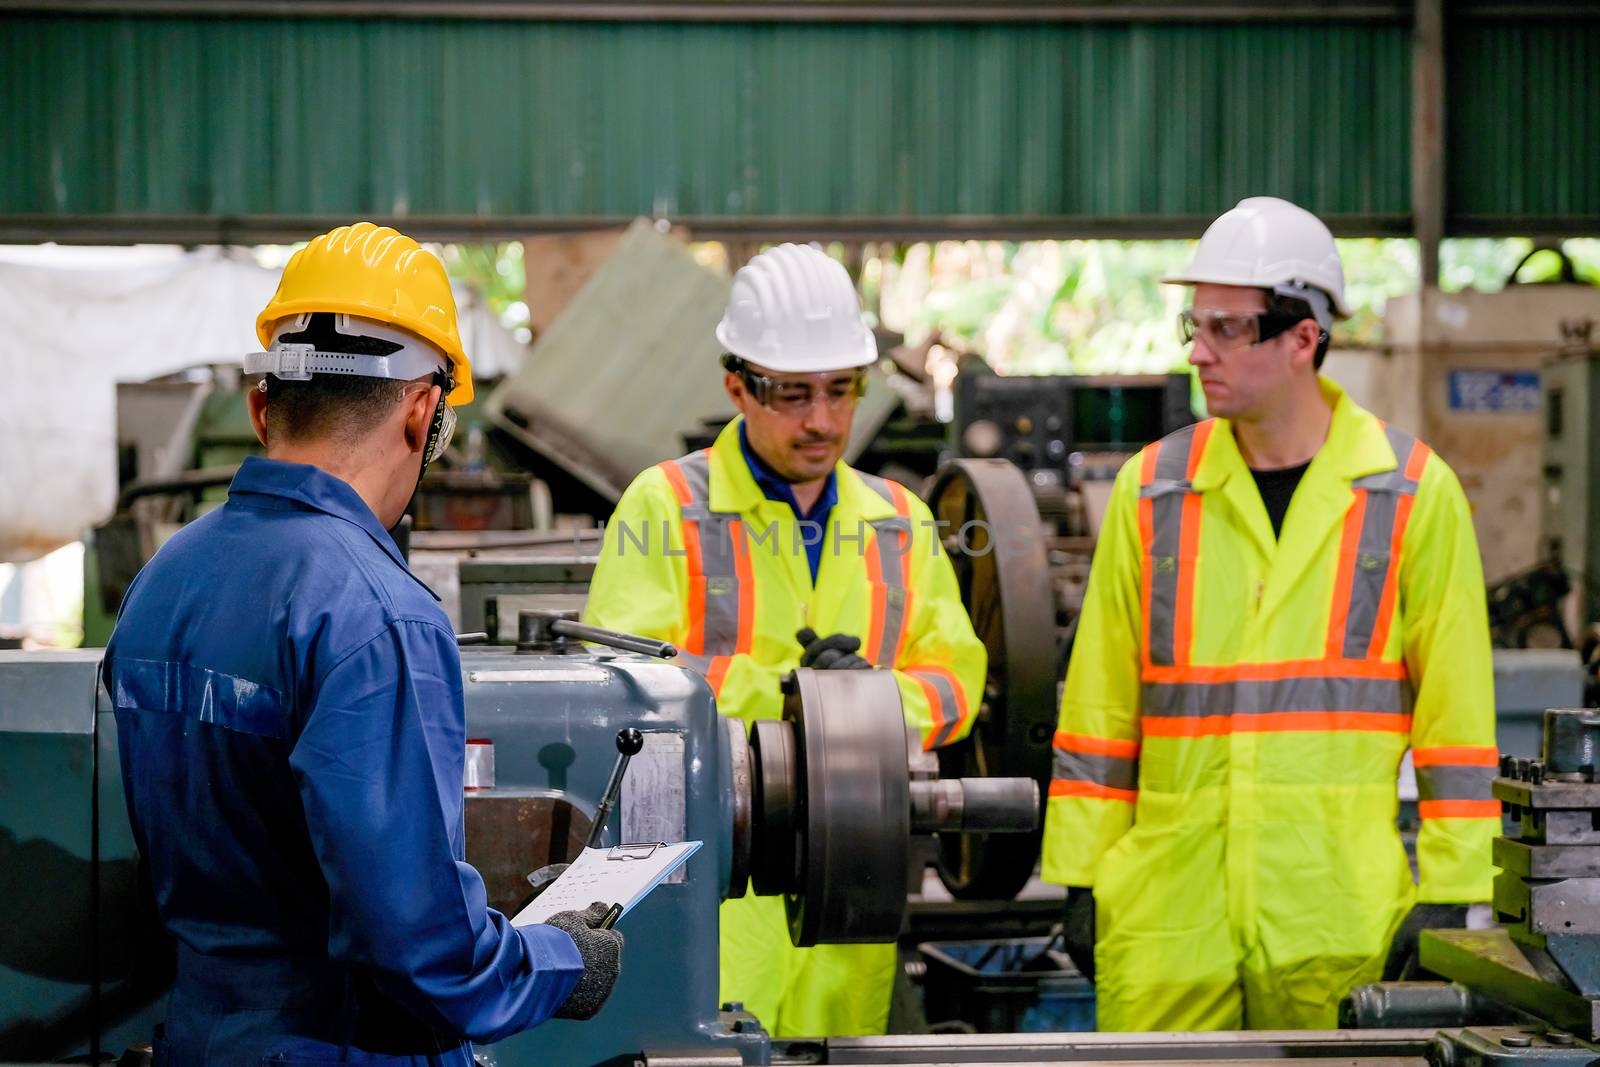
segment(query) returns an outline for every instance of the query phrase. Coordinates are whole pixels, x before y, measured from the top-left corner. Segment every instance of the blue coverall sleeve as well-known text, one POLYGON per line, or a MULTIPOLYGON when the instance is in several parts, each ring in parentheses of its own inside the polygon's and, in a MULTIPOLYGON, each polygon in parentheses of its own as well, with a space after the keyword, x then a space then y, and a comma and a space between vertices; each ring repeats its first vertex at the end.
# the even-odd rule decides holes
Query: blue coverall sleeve
POLYGON ((458 654, 453 636, 434 622, 399 620, 335 664, 322 679, 290 756, 312 841, 330 893, 329 953, 334 959, 366 967, 383 990, 408 1007, 473 1041, 491 1042, 543 1022, 561 1005, 582 975, 582 959, 568 934, 545 924, 513 928, 506 917, 488 908, 481 875, 458 857, 463 856, 462 773, 465 723, 458 654))

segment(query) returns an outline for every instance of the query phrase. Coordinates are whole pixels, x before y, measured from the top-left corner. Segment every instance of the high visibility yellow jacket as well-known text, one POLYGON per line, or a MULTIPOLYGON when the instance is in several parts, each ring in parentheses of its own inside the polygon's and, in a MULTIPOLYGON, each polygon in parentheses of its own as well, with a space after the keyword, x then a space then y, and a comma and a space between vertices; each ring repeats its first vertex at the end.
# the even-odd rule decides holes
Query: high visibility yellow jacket
POLYGON ((1449 467, 1414 437, 1383 424, 1324 379, 1320 386, 1333 411, 1329 436, 1295 491, 1278 539, 1226 419, 1187 428, 1140 452, 1119 474, 1102 528, 1063 698, 1043 850, 1043 875, 1050 881, 1096 888, 1100 1021, 1103 1029, 1201 1029, 1239 1026, 1332 1026, 1339 997, 1355 982, 1376 979, 1393 930, 1412 903, 1488 900, 1499 808, 1488 792, 1496 761, 1491 657, 1481 565, 1465 497, 1449 467), (1410 745, 1421 795, 1417 889, 1397 832, 1397 770, 1410 745))
MULTIPOLYGON (((982 695, 987 655, 962 606, 955 577, 928 507, 900 484, 863 474, 842 463, 835 470, 838 499, 823 531, 802 526, 787 502, 768 500, 755 481, 740 448, 736 418, 709 449, 645 470, 627 489, 607 527, 584 616, 591 624, 671 641, 680 648, 679 661, 706 676, 723 714, 751 721, 782 716, 781 676, 799 665, 798 629, 860 636, 862 657, 897 676, 906 718, 928 748, 949 744, 970 732, 982 695), (823 536, 821 565, 813 586, 804 540, 823 536)), ((723 999, 740 1000, 780 1037, 883 1032, 894 965, 893 945, 827 946, 798 951, 790 944, 781 899, 748 897, 723 906, 723 999)))

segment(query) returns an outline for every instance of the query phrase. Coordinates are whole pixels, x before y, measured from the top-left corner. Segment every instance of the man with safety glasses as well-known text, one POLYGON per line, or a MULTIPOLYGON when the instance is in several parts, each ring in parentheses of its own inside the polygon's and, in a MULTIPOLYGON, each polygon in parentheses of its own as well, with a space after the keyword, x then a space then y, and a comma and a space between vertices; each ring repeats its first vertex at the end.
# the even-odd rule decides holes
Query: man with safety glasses
MULTIPOLYGON (((862 322, 855 288, 843 267, 816 248, 787 244, 763 252, 737 273, 717 337, 723 347, 724 386, 738 414, 709 449, 645 470, 626 491, 610 521, 587 602, 586 622, 672 641, 681 649, 679 662, 705 675, 722 713, 749 721, 781 717, 780 678, 795 668, 893 670, 908 721, 925 749, 946 745, 967 735, 981 702, 987 655, 963 610, 954 575, 927 507, 902 485, 858 472, 841 461, 867 369, 878 357, 874 336, 862 322)), ((778 1036, 865 1035, 884 1031, 895 965, 894 945, 791 946, 782 898, 750 896, 724 904, 721 921, 722 997, 742 1003, 778 1036)))
POLYGON ((250 420, 267 453, 242 463, 225 504, 175 534, 133 581, 104 659, 105 681, 114 701, 123 778, 135 840, 149 868, 162 923, 178 942, 176 977, 155 1064, 294 1062, 473 1064, 467 1040, 494 1041, 556 1015, 587 1019, 604 1003, 620 968, 621 935, 595 927, 604 914, 565 912, 545 924, 516 928, 486 905, 482 878, 463 861, 464 705, 456 638, 435 596, 410 573, 391 536, 429 462, 443 452, 455 419, 449 405, 469 402, 474 392, 448 280, 439 259, 393 229, 358 223, 320 236, 294 255, 255 327, 266 351, 245 357, 245 372, 263 376, 247 396, 250 420))
POLYGON ((1408 432, 1374 418, 1319 373, 1333 318, 1347 316, 1342 267, 1330 232, 1314 215, 1278 198, 1246 199, 1207 229, 1186 271, 1166 281, 1194 288, 1180 326, 1212 417, 1142 450, 1119 474, 1102 528, 1064 692, 1043 850, 1043 876, 1070 887, 1064 925, 1072 958, 1096 978, 1101 1030, 1297 1029, 1334 1027, 1339 1001, 1352 986, 1406 971, 1421 927, 1463 925, 1467 904, 1491 896, 1490 843, 1500 820, 1489 786, 1496 764, 1491 657, 1481 565, 1466 500, 1448 465, 1408 432), (1417 885, 1396 827, 1398 770, 1409 748, 1420 794, 1417 885))

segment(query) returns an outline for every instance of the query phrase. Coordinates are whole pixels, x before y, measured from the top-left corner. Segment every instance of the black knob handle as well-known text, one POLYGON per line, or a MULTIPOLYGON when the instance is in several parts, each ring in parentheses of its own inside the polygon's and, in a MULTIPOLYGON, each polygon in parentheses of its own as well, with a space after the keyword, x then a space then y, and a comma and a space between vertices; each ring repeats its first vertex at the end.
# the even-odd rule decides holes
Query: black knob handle
POLYGON ((643 747, 643 735, 638 729, 629 727, 619 731, 616 736, 616 745, 618 752, 625 756, 630 757, 637 754, 643 747))

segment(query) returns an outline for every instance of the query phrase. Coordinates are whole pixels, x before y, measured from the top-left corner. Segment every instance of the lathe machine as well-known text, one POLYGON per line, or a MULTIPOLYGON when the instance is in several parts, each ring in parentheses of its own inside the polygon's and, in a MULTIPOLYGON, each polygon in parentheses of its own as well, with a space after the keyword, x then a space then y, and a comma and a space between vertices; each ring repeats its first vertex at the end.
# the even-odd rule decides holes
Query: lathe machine
MULTIPOLYGON (((1425 933, 1423 963, 1448 980, 1358 988, 1345 1005, 1349 1029, 1320 1033, 946 1035, 776 1041, 740 1006, 717 1003, 717 904, 745 892, 782 895, 796 944, 893 939, 904 918, 911 839, 933 831, 1023 831, 1033 827, 1039 804, 1033 779, 944 779, 909 751, 895 685, 878 672, 795 672, 787 684, 785 718, 745 728, 719 716, 700 677, 664 661, 669 645, 589 631, 555 612, 520 616, 517 646, 463 649, 469 737, 493 745, 492 779, 480 752, 466 806, 468 850, 497 906, 511 912, 528 897, 527 872, 571 855, 583 841, 612 766, 613 738, 628 726, 644 733, 603 842, 704 840, 681 877, 660 887, 624 920, 626 968, 611 1001, 592 1022, 552 1022, 485 1050, 496 1064, 663 1065, 1227 1062, 1309 1059, 1454 1067, 1531 1062, 1568 1067, 1600 1063, 1600 712, 1550 711, 1541 759, 1507 759, 1494 790, 1516 817, 1516 830, 1497 841, 1496 930, 1425 933), (596 636, 633 651, 582 645, 596 636)), ((7 914, 0 933, 0 1059, 41 1061, 109 1052, 144 1043, 163 1009, 163 948, 144 904, 118 776, 115 723, 96 680, 98 652, 0 653, 0 878, 7 914)))

